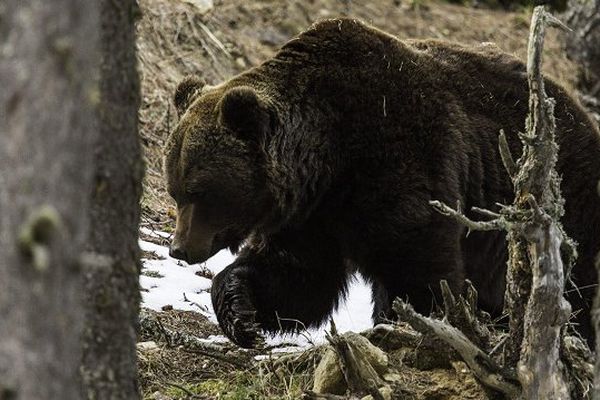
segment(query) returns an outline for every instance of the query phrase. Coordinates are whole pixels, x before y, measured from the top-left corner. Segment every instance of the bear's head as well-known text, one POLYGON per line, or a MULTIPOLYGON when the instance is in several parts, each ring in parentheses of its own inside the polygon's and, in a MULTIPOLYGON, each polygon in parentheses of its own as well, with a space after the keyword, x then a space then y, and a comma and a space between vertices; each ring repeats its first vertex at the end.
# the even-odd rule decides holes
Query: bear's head
POLYGON ((169 193, 177 203, 177 217, 175 234, 170 249, 171 256, 192 263, 203 262, 221 249, 228 247, 235 251, 246 237, 260 224, 272 207, 273 200, 267 184, 267 164, 263 143, 272 126, 272 113, 260 94, 252 87, 235 85, 231 81, 216 87, 205 86, 197 77, 187 77, 178 85, 174 98, 180 121, 168 138, 165 150, 164 165, 169 193))

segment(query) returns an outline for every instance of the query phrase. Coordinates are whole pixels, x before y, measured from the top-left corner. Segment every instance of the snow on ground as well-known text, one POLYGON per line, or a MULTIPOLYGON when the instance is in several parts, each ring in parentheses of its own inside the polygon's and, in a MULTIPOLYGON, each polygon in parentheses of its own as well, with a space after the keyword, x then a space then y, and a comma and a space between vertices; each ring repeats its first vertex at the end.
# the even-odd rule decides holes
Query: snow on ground
MULTIPOLYGON (((212 307, 209 289, 211 285, 211 280, 195 274, 205 268, 216 274, 235 260, 235 256, 226 250, 222 250, 203 264, 190 265, 186 263, 169 257, 168 248, 150 242, 139 240, 140 246, 143 250, 156 253, 158 260, 142 259, 144 268, 140 280, 142 291, 142 306, 159 311, 166 305, 172 305, 175 309, 196 311, 200 312, 216 323, 216 318, 212 307)), ((334 321, 339 332, 353 331, 359 332, 372 326, 371 317, 372 309, 370 288, 361 277, 357 276, 351 284, 347 298, 340 306, 333 316, 334 321)), ((329 322, 327 325, 295 336, 278 336, 268 339, 268 344, 276 345, 284 342, 304 346, 311 342, 316 343, 323 343, 325 331, 329 329, 329 322)), ((168 237, 168 234, 143 230, 147 234, 168 237)), ((225 340, 221 337, 213 337, 213 341, 225 340)))

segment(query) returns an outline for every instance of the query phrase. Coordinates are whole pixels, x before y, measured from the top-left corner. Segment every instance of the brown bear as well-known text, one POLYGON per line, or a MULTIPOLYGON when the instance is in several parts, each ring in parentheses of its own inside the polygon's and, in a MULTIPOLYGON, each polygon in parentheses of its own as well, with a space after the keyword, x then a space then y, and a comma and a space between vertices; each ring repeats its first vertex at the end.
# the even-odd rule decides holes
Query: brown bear
MULTIPOLYGON (((476 232, 466 237, 466 228, 436 212, 428 203, 437 199, 452 205, 459 201, 466 211, 475 206, 497 210, 497 203, 510 204, 514 197, 512 185, 498 152, 498 132, 504 129, 515 157, 522 152, 518 132, 523 130, 528 109, 528 87, 524 63, 488 44, 473 48, 432 40, 401 40, 356 20, 336 19, 319 22, 287 43, 272 59, 215 87, 203 86, 198 78, 186 78, 176 90, 175 103, 181 117, 166 146, 165 164, 169 192, 178 205, 177 227, 170 254, 191 263, 202 262, 222 248, 240 249, 238 259, 213 278, 212 299, 221 329, 240 346, 253 346, 258 335, 256 327, 268 332, 295 330, 300 324, 309 327, 323 323, 345 293, 351 272, 358 271, 372 284, 375 322, 390 315, 390 302, 397 296, 406 299, 421 313, 431 312, 441 279, 447 280, 454 291, 462 290, 466 277, 478 288, 481 307, 494 314, 502 312, 507 253, 503 232, 476 232)), ((558 168, 566 201, 564 228, 579 243, 579 257, 571 277, 580 290, 568 290, 581 333, 591 336, 589 307, 597 280, 593 260, 600 247, 600 207, 595 190, 600 176, 600 132, 565 90, 548 79, 546 90, 556 101, 557 132, 560 149, 558 168)))

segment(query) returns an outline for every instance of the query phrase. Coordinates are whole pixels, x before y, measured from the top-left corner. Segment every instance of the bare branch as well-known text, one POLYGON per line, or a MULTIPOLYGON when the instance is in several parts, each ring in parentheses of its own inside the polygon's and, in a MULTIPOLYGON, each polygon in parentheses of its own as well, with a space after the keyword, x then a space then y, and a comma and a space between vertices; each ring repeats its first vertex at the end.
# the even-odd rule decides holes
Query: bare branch
POLYGON ((460 210, 455 210, 443 203, 437 200, 428 202, 434 209, 441 214, 452 218, 466 227, 471 231, 481 231, 504 230, 507 226, 507 222, 501 219, 498 219, 490 221, 474 221, 465 216, 460 210))
POLYGON ((503 393, 510 398, 514 398, 519 395, 520 390, 517 384, 485 353, 470 341, 461 331, 442 321, 425 317, 415 311, 410 304, 406 303, 399 299, 396 299, 393 304, 393 309, 398 315, 400 320, 407 322, 416 330, 424 334, 434 334, 456 350, 471 369, 476 377, 485 385, 503 393))

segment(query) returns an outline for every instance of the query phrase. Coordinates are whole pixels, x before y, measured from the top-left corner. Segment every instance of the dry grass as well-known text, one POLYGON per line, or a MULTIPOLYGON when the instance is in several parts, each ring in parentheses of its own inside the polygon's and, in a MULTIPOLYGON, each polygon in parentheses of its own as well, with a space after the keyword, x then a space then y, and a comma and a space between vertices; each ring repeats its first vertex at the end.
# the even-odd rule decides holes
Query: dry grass
MULTIPOLYGON (((216 379, 234 372, 235 368, 229 365, 207 357, 185 351, 176 347, 170 347, 162 341, 157 350, 145 351, 138 350, 138 362, 140 382, 144 398, 157 391, 166 391, 172 387, 171 383, 178 383, 195 384, 203 382, 208 379, 216 379)), ((189 311, 171 311, 158 313, 150 310, 146 310, 150 315, 157 316, 165 327, 189 334, 201 338, 205 338, 212 334, 219 334, 218 328, 201 314, 189 311)), ((145 341, 149 339, 142 333, 139 341, 145 341)))
MULTIPOLYGON (((195 352, 186 351, 183 347, 170 347, 162 339, 156 348, 148 350, 138 350, 140 381, 144 399, 152 399, 158 391, 163 399, 226 399, 230 400, 265 399, 301 399, 304 392, 312 388, 314 371, 322 355, 322 347, 314 347, 304 352, 283 355, 273 353, 268 350, 241 350, 231 345, 219 344, 228 357, 237 357, 248 367, 244 368, 195 352), (262 361, 250 361, 257 355, 262 355, 262 361)), ((421 355, 420 344, 416 346, 406 344, 389 352, 391 364, 395 366, 399 380, 394 383, 394 398, 409 400, 429 400, 434 399, 457 400, 490 400, 496 397, 478 383, 466 365, 459 361, 450 361, 447 367, 443 367, 414 362, 421 355)), ((166 329, 204 338, 217 332, 216 327, 198 313, 174 310, 160 313, 145 310, 154 318, 160 318, 161 323, 166 329)), ((409 332, 411 336, 418 335, 406 325, 397 328, 409 332)), ((139 341, 150 340, 156 336, 147 336, 143 330, 139 341)))
MULTIPOLYGON (((215 398, 235 400, 250 399, 298 399, 304 390, 312 385, 312 372, 320 354, 314 350, 301 354, 286 356, 287 363, 278 362, 273 353, 267 350, 242 350, 230 344, 219 344, 226 356, 240 361, 240 365, 248 365, 244 368, 206 354, 187 350, 181 346, 171 347, 162 339, 156 348, 148 350, 138 350, 138 361, 140 381, 143 397, 149 399, 157 392, 169 399, 187 398, 202 399, 211 399, 215 398), (257 362, 252 361, 256 355, 262 355, 264 360, 257 362)), ((215 325, 200 314, 194 312, 173 310, 159 313, 149 310, 143 311, 153 319, 159 319, 161 324, 165 329, 205 339, 210 335, 219 333, 215 325)), ((139 342, 157 338, 143 330, 139 342)))

